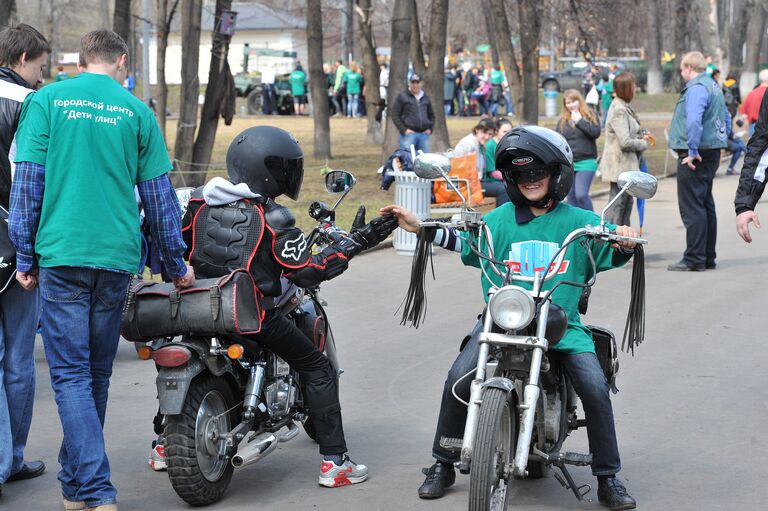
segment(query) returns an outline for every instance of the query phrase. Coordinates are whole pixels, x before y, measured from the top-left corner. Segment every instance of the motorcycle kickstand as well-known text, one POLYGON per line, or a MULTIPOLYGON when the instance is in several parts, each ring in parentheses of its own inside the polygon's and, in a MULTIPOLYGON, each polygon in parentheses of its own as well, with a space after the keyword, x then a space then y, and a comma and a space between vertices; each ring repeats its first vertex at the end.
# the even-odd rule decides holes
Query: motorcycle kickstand
POLYGON ((592 489, 590 484, 586 483, 580 486, 576 486, 576 484, 563 462, 553 462, 554 466, 560 469, 562 476, 556 472, 553 473, 555 477, 566 490, 570 489, 579 501, 585 500, 592 503, 592 499, 585 499, 585 497, 592 489))

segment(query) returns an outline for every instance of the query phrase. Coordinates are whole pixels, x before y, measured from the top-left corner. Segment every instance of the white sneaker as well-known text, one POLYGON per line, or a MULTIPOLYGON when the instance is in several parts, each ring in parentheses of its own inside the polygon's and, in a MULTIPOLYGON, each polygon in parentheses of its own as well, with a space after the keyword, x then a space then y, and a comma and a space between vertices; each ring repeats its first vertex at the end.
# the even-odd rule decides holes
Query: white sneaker
POLYGON ((319 485, 327 487, 336 487, 360 483, 364 482, 368 476, 368 469, 365 465, 357 464, 350 460, 346 455, 342 465, 336 465, 334 461, 323 460, 321 464, 321 473, 319 477, 319 485))
POLYGON ((163 471, 167 470, 167 466, 165 453, 164 448, 164 444, 159 442, 153 442, 153 447, 148 458, 148 463, 152 470, 157 471, 163 471))

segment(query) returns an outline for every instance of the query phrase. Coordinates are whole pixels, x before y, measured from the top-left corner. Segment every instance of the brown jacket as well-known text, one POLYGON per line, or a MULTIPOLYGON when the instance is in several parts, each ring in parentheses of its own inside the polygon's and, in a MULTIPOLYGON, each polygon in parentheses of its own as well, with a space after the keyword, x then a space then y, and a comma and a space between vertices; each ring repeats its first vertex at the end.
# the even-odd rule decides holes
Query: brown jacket
POLYGON ((605 144, 599 167, 604 182, 616 182, 622 172, 634 170, 639 170, 638 154, 645 150, 648 146, 648 142, 642 138, 640 123, 631 107, 617 96, 611 104, 608 113, 604 131, 605 135, 605 144))

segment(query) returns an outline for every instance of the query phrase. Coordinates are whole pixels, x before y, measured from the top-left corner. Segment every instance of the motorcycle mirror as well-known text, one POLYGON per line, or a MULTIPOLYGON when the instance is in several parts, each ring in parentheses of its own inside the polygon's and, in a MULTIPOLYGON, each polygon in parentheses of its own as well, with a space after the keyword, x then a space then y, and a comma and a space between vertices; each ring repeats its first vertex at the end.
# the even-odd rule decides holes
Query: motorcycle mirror
POLYGON ((656 194, 658 182, 656 178, 651 174, 639 171, 628 171, 619 175, 617 182, 618 186, 622 189, 626 188, 627 193, 635 197, 642 199, 650 199, 656 194))
POLYGON ((347 192, 353 188, 356 182, 356 180, 352 174, 343 170, 334 170, 325 175, 325 183, 327 192, 332 194, 347 192))
POLYGON ((447 178, 447 175, 450 170, 450 160, 445 155, 434 153, 420 153, 414 160, 413 168, 417 176, 423 179, 428 179, 447 178))

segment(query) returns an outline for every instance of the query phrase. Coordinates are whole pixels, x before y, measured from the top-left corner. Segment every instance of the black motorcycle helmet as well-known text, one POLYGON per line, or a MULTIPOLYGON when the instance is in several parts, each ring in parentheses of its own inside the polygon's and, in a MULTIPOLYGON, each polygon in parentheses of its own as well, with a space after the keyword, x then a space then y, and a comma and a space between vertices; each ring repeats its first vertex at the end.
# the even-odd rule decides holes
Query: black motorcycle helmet
POLYGON ((254 126, 243 131, 231 143, 226 156, 226 162, 229 178, 234 184, 245 183, 253 192, 270 198, 274 198, 284 194, 294 200, 298 198, 303 179, 303 153, 297 140, 285 130, 270 126, 254 126))
POLYGON ((572 151, 564 137, 553 130, 537 126, 522 126, 511 129, 498 144, 495 156, 496 167, 502 174, 508 196, 516 206, 529 206, 548 208, 555 202, 562 201, 567 195, 573 183, 574 175, 572 151), (542 200, 532 203, 519 191, 518 182, 541 180, 543 171, 550 174, 549 192, 542 200))

